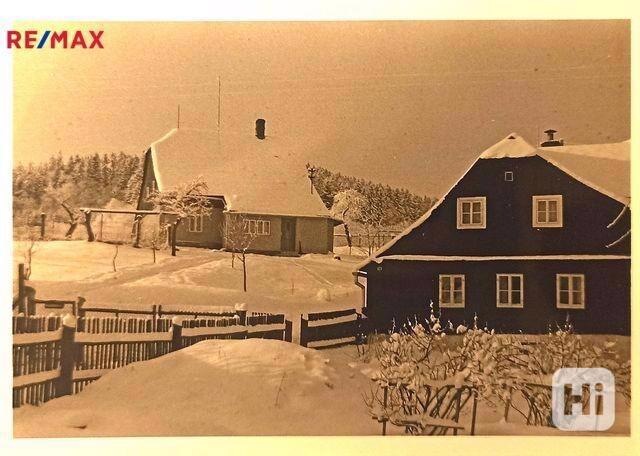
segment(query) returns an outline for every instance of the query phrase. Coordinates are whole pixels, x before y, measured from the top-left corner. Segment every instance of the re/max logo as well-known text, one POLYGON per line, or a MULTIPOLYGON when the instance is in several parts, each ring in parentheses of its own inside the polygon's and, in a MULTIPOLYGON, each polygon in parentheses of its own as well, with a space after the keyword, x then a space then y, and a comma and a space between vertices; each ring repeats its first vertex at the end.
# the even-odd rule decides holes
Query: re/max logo
POLYGON ((81 48, 85 49, 104 48, 101 41, 104 30, 95 31, 91 30, 84 32, 79 30, 75 31, 55 31, 45 30, 40 36, 40 32, 36 30, 29 30, 23 31, 9 30, 7 33, 7 48, 27 49, 58 48, 68 49, 81 48))

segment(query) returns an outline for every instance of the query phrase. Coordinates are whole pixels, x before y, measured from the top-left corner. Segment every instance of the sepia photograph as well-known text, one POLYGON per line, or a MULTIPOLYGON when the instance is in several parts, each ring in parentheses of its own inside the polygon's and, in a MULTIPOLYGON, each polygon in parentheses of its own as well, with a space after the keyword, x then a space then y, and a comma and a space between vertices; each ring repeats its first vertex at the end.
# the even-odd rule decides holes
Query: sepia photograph
POLYGON ((108 437, 264 436, 372 436, 410 440, 413 436, 504 436, 627 437, 631 435, 631 19, 550 20, 214 21, 16 21, 0 38, 12 61, 12 273, 11 362, 13 439, 108 437))

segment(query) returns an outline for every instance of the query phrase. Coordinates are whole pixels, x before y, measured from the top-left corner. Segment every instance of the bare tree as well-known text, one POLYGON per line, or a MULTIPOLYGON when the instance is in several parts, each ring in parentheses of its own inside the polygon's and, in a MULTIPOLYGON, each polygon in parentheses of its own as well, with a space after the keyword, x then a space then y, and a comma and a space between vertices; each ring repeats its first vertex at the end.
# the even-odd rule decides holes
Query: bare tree
POLYGON ((206 194, 208 189, 206 183, 199 177, 190 182, 178 186, 171 190, 155 191, 150 195, 148 200, 157 208, 168 213, 175 214, 175 221, 172 227, 172 237, 171 241, 172 251, 172 256, 176 256, 176 232, 181 222, 190 217, 205 217, 210 215, 212 211, 210 201, 206 194))
POLYGON ((233 268, 236 255, 243 266, 243 290, 247 292, 247 278, 246 253, 257 236, 256 232, 251 232, 251 227, 248 220, 240 214, 227 213, 225 219, 223 230, 223 234, 226 248, 232 252, 232 266, 233 268))
POLYGON ((32 261, 33 255, 37 252, 38 248, 37 237, 35 233, 30 233, 26 242, 26 246, 23 252, 24 261, 25 267, 25 279, 29 280, 32 270, 32 261))

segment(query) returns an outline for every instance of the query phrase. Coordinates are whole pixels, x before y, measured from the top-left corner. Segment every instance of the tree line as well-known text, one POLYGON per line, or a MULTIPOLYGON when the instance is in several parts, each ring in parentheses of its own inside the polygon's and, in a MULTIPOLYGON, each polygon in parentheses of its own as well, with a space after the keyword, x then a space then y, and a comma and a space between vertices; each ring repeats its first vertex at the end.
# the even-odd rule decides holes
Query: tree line
MULTIPOLYGON (((44 212, 56 222, 68 224, 67 237, 73 234, 81 216, 79 207, 104 207, 113 199, 136 207, 142 182, 143 154, 135 155, 120 152, 111 154, 72 155, 64 159, 60 153, 52 155, 47 161, 40 163, 19 163, 13 170, 13 207, 14 227, 24 227, 37 224, 40 213, 44 212)), ((351 221, 356 224, 373 225, 387 229, 396 229, 407 225, 427 211, 434 202, 432 198, 416 195, 405 189, 397 188, 334 172, 322 167, 315 167, 314 187, 329 210, 344 212, 346 206, 351 206, 351 221)))
POLYGON ((79 216, 78 211, 79 207, 104 207, 112 198, 136 206, 142 180, 143 155, 132 155, 120 152, 101 155, 97 153, 85 156, 71 155, 65 160, 60 153, 51 156, 47 161, 40 163, 19 163, 13 170, 13 211, 14 227, 33 225, 42 211, 56 221, 70 224, 67 235, 71 235, 77 224, 79 216))
POLYGON ((374 218, 376 223, 389 229, 401 228, 413 222, 426 212, 435 203, 435 199, 430 197, 417 195, 404 188, 394 188, 390 186, 372 182, 367 180, 334 172, 322 167, 314 167, 316 171, 314 182, 314 186, 328 209, 336 207, 336 194, 340 200, 342 193, 349 191, 349 194, 361 197, 361 205, 369 207, 368 214, 374 218))

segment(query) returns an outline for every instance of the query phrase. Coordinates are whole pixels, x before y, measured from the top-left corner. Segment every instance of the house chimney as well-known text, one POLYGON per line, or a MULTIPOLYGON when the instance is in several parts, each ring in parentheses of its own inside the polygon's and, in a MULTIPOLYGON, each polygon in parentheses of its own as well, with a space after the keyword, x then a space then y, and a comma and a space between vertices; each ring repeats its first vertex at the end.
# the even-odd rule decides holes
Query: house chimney
POLYGON ((549 129, 544 131, 544 132, 547 136, 547 140, 540 143, 540 147, 547 147, 562 146, 565 144, 564 143, 563 139, 558 140, 554 139, 554 134, 558 132, 557 131, 553 129, 549 129))
POLYGON ((264 140, 266 136, 265 135, 265 126, 266 122, 265 119, 260 118, 256 120, 256 137, 261 140, 264 140))

